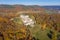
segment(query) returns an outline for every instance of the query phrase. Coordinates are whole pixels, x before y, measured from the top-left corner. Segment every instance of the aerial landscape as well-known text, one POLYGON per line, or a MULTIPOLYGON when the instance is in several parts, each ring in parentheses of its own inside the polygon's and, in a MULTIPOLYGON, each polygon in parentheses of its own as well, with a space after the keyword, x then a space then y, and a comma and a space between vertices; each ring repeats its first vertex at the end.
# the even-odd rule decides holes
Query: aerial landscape
POLYGON ((0 0, 0 40, 60 40, 60 0, 0 0))

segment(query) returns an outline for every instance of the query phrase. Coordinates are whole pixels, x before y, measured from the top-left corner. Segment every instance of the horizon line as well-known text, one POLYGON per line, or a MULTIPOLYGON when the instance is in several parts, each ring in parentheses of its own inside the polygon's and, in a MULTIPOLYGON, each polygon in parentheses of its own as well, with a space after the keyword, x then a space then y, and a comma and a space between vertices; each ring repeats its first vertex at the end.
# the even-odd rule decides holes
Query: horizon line
POLYGON ((34 4, 0 4, 1 5, 28 5, 26 6, 30 5, 34 5, 43 6, 60 6, 60 5, 46 5, 34 4))

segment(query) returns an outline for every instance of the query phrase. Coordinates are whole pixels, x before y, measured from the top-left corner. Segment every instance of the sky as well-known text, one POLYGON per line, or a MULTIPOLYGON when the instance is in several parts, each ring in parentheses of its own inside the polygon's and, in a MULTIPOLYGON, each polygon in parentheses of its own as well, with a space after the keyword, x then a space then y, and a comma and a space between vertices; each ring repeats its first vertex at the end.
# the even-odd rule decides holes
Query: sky
POLYGON ((11 4, 9 5, 17 4, 30 5, 60 5, 60 0, 0 0, 0 4, 11 4))

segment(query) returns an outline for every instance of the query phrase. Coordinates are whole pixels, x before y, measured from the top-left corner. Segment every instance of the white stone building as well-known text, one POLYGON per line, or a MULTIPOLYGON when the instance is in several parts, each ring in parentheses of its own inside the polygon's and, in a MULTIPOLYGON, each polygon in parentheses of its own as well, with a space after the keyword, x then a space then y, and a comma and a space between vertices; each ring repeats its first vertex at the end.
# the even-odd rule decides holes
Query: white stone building
POLYGON ((32 21, 34 20, 30 18, 29 15, 20 15, 20 17, 22 20, 24 24, 24 25, 28 26, 28 25, 32 27, 34 27, 34 23, 36 22, 32 21))

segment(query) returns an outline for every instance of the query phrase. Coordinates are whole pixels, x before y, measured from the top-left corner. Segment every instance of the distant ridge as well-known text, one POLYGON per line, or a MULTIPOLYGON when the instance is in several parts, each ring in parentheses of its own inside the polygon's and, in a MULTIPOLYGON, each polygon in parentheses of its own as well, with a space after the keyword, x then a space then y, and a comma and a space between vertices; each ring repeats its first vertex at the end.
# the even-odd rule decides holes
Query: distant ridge
POLYGON ((9 5, 1 4, 0 6, 0 10, 3 10, 1 9, 5 10, 9 9, 7 10, 12 10, 13 12, 13 10, 17 11, 21 11, 26 10, 24 11, 30 10, 30 11, 34 10, 35 11, 39 10, 43 10, 45 9, 38 5, 9 5))
POLYGON ((19 4, 21 5, 17 4, 13 5, 5 4, 0 4, 0 8, 13 8, 19 6, 25 8, 25 7, 28 8, 37 8, 35 9, 40 8, 44 8, 49 9, 60 10, 60 6, 46 6, 34 5, 23 5, 19 4))
POLYGON ((5 12, 3 13, 7 12, 6 13, 14 12, 15 13, 21 11, 38 11, 47 12, 45 11, 50 12, 54 12, 54 13, 58 12, 59 9, 60 11, 60 6, 46 6, 34 5, 16 5, 18 4, 14 5, 10 5, 6 4, 8 5, 4 4, 0 4, 0 12, 5 12))

